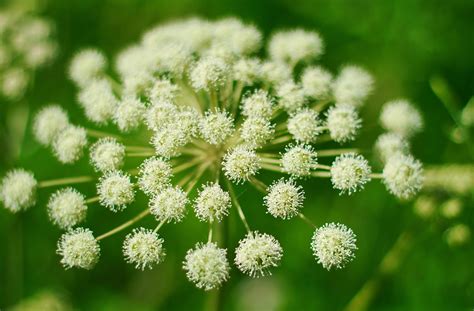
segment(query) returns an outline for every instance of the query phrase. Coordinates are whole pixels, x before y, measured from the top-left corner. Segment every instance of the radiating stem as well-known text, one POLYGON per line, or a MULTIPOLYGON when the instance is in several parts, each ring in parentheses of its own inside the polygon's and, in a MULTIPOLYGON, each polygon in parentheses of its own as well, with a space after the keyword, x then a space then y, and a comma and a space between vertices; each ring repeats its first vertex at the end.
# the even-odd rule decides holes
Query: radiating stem
POLYGON ((98 138, 111 137, 116 139, 121 140, 121 137, 117 135, 111 134, 106 132, 90 129, 86 129, 86 131, 87 135, 91 137, 98 138))
POLYGON ((213 228, 213 222, 209 222, 209 229, 208 238, 208 242, 209 244, 212 240, 213 228))
POLYGON ((155 233, 158 232, 161 227, 165 224, 166 220, 162 220, 157 226, 154 230, 153 232, 155 233))
POLYGON ((132 225, 140 220, 149 214, 150 214, 150 209, 147 208, 147 209, 143 211, 139 214, 133 218, 126 222, 103 234, 95 239, 99 241, 116 233, 132 225))
POLYGON ((331 173, 327 172, 314 172, 310 174, 312 175, 311 176, 315 177, 319 177, 326 178, 331 177, 331 173))
POLYGON ((278 172, 283 172, 282 168, 278 166, 262 163, 260 164, 262 165, 260 165, 262 169, 278 172))
POLYGON ((156 151, 151 147, 143 146, 125 146, 125 148, 127 151, 144 152, 149 151, 147 152, 152 152, 156 151))
POLYGON ((231 183, 228 179, 224 179, 226 180, 227 187, 231 196, 231 198, 238 212, 238 214, 244 225, 248 233, 252 232, 251 231, 244 214, 242 209, 238 201, 234 191, 233 187, 231 183))
POLYGON ((101 199, 100 198, 99 196, 96 196, 85 200, 85 203, 88 204, 97 202, 101 199))
POLYGON ((346 153, 358 153, 359 151, 359 149, 355 148, 348 148, 346 149, 331 149, 321 150, 317 152, 318 157, 324 157, 335 156, 340 155, 346 153))
POLYGON ((266 162, 267 163, 280 165, 281 162, 280 159, 274 159, 262 157, 260 157, 260 159, 262 162, 266 162))
POLYGON ((250 181, 257 189, 265 194, 267 193, 267 190, 268 186, 264 183, 258 179, 254 177, 253 176, 250 180, 250 181))
POLYGON ((148 157, 156 155, 155 152, 151 152, 148 151, 144 152, 134 152, 126 153, 126 157, 148 157))
POLYGON ((369 175, 371 176, 369 177, 376 179, 382 179, 384 178, 382 173, 374 173, 369 175))
POLYGON ((317 226, 303 214, 300 212, 298 215, 301 219, 312 227, 315 228, 317 228, 317 226))
POLYGON ((286 135, 281 137, 280 137, 273 140, 270 144, 273 145, 284 143, 292 140, 292 136, 288 135, 286 135))
POLYGON ((176 174, 185 170, 189 168, 194 166, 203 160, 203 158, 202 157, 198 157, 190 161, 186 162, 174 167, 173 169, 173 173, 176 174))
POLYGON ((314 165, 314 168, 316 169, 320 168, 318 169, 327 170, 331 170, 331 166, 319 164, 314 165))
POLYGON ((90 176, 79 176, 77 177, 73 177, 56 179, 41 181, 38 184, 38 188, 44 188, 48 187, 64 185, 73 184, 84 183, 89 182, 94 180, 94 178, 90 176))

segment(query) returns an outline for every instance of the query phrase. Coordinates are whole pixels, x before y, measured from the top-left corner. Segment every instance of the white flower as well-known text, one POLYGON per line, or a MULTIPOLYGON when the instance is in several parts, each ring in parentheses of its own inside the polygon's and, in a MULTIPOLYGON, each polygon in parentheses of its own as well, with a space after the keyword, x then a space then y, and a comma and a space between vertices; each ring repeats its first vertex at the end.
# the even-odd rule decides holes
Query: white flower
POLYGON ((145 106, 141 101, 134 97, 130 96, 126 96, 118 103, 115 109, 113 116, 113 120, 121 132, 126 132, 130 131, 139 127, 144 117, 145 111, 145 106))
POLYGON ((401 100, 389 101, 383 106, 382 111, 380 117, 380 121, 383 127, 388 130, 399 134, 406 137, 409 137, 419 132, 423 127, 423 120, 418 110, 411 104, 406 100, 401 100))
POLYGON ((310 175, 312 170, 317 163, 317 154, 314 150, 311 145, 297 145, 295 146, 288 146, 282 156, 281 162, 283 171, 295 177, 302 177, 310 175))
POLYGON ((236 55, 247 55, 256 52, 261 47, 262 36, 259 30, 255 27, 251 25, 245 25, 239 20, 235 18, 226 18, 215 23, 213 27, 213 35, 215 41, 219 42, 236 55))
POLYGON ((271 58, 276 61, 289 63, 293 66, 301 61, 306 62, 316 58, 322 54, 324 49, 324 45, 319 33, 307 31, 300 29, 294 29, 296 30, 285 31, 281 31, 274 34, 270 40, 268 50, 271 58))
POLYGON ((316 99, 327 99, 330 95, 332 83, 332 74, 325 69, 321 67, 315 66, 307 67, 303 72, 301 78, 301 83, 304 95, 308 97, 316 99))
POLYGON ((286 63, 270 61, 267 61, 262 64, 261 71, 261 79, 264 83, 272 85, 277 86, 286 81, 290 80, 292 76, 292 70, 286 63))
POLYGON ((289 118, 288 123, 288 132, 298 141, 304 143, 312 143, 316 141, 318 136, 322 131, 322 123, 316 111, 307 108, 299 111, 289 118))
POLYGON ((254 151, 243 146, 238 146, 233 149, 227 152, 224 157, 223 162, 223 168, 225 176, 234 182, 238 183, 242 183, 247 180, 258 172, 260 168, 260 161, 258 155, 254 151))
POLYGON ((170 102, 174 100, 177 94, 179 89, 177 85, 173 84, 170 80, 166 79, 157 80, 153 81, 153 84, 149 92, 149 95, 151 102, 170 102))
POLYGON ((54 153, 59 161, 62 163, 72 163, 78 160, 83 154, 83 150, 87 144, 87 136, 86 132, 84 128, 70 125, 56 135, 52 146, 54 153))
POLYGON ((224 84, 228 76, 229 72, 229 67, 224 60, 217 57, 210 57, 199 60, 191 71, 190 76, 191 85, 197 90, 211 90, 216 89, 224 84))
POLYGON ((274 218, 290 219, 298 214, 303 206, 305 195, 302 187, 297 185, 293 180, 287 180, 281 179, 269 186, 268 193, 264 198, 265 204, 267 206, 267 210, 274 218))
POLYGON ((230 195, 225 191, 216 183, 214 183, 205 185, 198 195, 196 199, 194 204, 194 208, 196 215, 200 221, 207 221, 211 222, 215 220, 220 221, 222 220, 224 216, 227 216, 232 205, 230 195))
POLYGON ((183 264, 183 268, 186 272, 188 279, 195 284, 199 289, 210 290, 220 287, 229 277, 229 272, 230 268, 226 256, 226 250, 220 248, 214 243, 210 242, 206 244, 198 243, 194 249, 190 249, 187 253, 183 264))
POLYGON ((43 108, 39 111, 34 120, 33 132, 37 140, 42 144, 47 146, 51 144, 56 136, 63 130, 67 127, 69 123, 67 113, 60 106, 56 105, 50 105, 43 108))
POLYGON ((19 99, 25 92, 28 85, 29 77, 25 70, 21 68, 17 68, 13 67, 2 73, 0 88, 0 92, 9 99, 14 100, 19 99))
POLYGON ((101 80, 94 80, 87 84, 80 92, 78 96, 78 100, 85 112, 86 117, 91 121, 100 124, 105 124, 113 117, 117 102, 115 95, 113 94, 111 85, 107 80, 103 79, 101 80))
POLYGON ((151 143, 152 143, 155 149, 156 154, 160 156, 168 158, 176 156, 180 154, 179 149, 188 143, 190 138, 184 130, 184 129, 177 125, 169 124, 162 128, 153 135, 151 143))
POLYGON ((340 194, 346 193, 351 194, 363 188, 366 183, 370 180, 371 169, 367 161, 363 156, 352 153, 346 153, 337 157, 332 164, 330 172, 331 174, 331 181, 335 189, 340 190, 340 194))
POLYGON ((410 155, 405 155, 398 153, 388 159, 383 170, 384 183, 389 191, 400 199, 409 199, 415 195, 422 187, 424 179, 423 176, 423 170, 421 162, 415 159, 410 155))
POLYGON ((234 121, 232 117, 225 111, 218 110, 213 112, 207 111, 205 115, 201 120, 199 126, 201 135, 204 140, 209 143, 213 145, 217 145, 221 144, 233 133, 234 127, 234 121))
POLYGON ((168 125, 174 121, 174 115, 177 114, 177 106, 168 101, 157 101, 152 103, 148 108, 145 113, 145 122, 147 126, 150 130, 155 131, 155 132, 168 125))
POLYGON ((262 90, 258 90, 253 93, 245 97, 242 101, 241 107, 243 115, 248 117, 253 116, 258 116, 264 118, 270 118, 272 114, 273 110, 273 102, 269 95, 266 91, 262 90))
POLYGON ((188 199, 185 192, 181 188, 177 187, 173 187, 169 186, 169 187, 163 189, 151 199, 150 204, 150 210, 151 214, 155 216, 158 221, 171 222, 180 222, 184 218, 186 211, 186 206, 188 203, 188 199))
POLYGON ((361 127, 361 121, 355 108, 349 105, 344 104, 340 104, 332 107, 327 111, 327 118, 326 125, 329 131, 331 138, 335 141, 341 143, 354 140, 358 132, 361 127))
POLYGON ((69 69, 69 73, 70 77, 78 86, 83 87, 90 83, 95 79, 101 76, 106 68, 107 64, 107 61, 104 55, 99 51, 95 49, 85 49, 76 54, 72 60, 69 69))
POLYGON ((253 117, 249 117, 244 121, 240 130, 241 137, 247 145, 251 148, 257 148, 262 146, 272 138, 274 134, 274 125, 269 121, 262 117, 257 116, 253 117))
POLYGON ((36 194, 37 182, 32 173, 22 169, 15 169, 8 172, 1 182, 0 191, 0 198, 4 206, 13 213, 27 209, 36 203, 36 194))
POLYGON ((232 71, 234 80, 241 82, 245 85, 252 85, 258 80, 261 75, 261 63, 259 59, 255 58, 244 58, 237 60, 233 66, 233 70, 232 71))
POLYGON ((138 184, 141 190, 145 193, 149 195, 154 195, 169 185, 172 174, 172 169, 170 164, 166 161, 157 157, 153 157, 147 159, 140 165, 139 172, 138 184))
POLYGON ((278 104, 285 110, 289 113, 293 113, 299 109, 304 105, 305 101, 305 97, 302 89, 300 85, 295 84, 292 80, 289 80, 283 83, 278 87, 276 92, 279 99, 278 104))
POLYGON ((354 252, 357 248, 356 243, 356 237, 351 229, 342 224, 334 223, 330 223, 322 226, 315 230, 312 240, 311 247, 317 260, 325 269, 330 270, 333 268, 341 269, 355 257, 354 252))
POLYGON ((253 277, 258 277, 267 275, 271 275, 270 268, 276 267, 278 266, 283 255, 283 250, 278 241, 273 236, 263 233, 264 234, 254 231, 247 234, 245 238, 239 241, 239 245, 235 252, 235 263, 240 271, 253 277))
POLYGON ((343 68, 337 77, 333 84, 333 95, 337 103, 343 103, 352 105, 356 107, 360 107, 372 91, 374 82, 372 76, 365 70, 356 66, 350 65, 343 68))
POLYGON ((110 171, 100 178, 99 182, 97 186, 97 191, 100 200, 100 204, 106 207, 112 211, 116 212, 124 210, 129 203, 133 202, 134 198, 134 185, 130 180, 130 176, 126 174, 119 171, 110 171))
POLYGON ((58 243, 57 252, 61 257, 62 255, 61 264, 67 269, 74 267, 85 269, 89 270, 93 268, 98 261, 100 256, 100 247, 91 230, 82 228, 77 228, 62 235, 58 243))
POLYGON ((117 142, 116 138, 106 137, 100 139, 90 147, 90 154, 91 162, 94 167, 97 171, 105 172, 119 169, 123 165, 123 161, 125 156, 125 146, 117 142))
POLYGON ((375 149, 381 160, 385 162, 388 158, 397 153, 407 154, 409 151, 409 144, 407 140, 398 134, 389 132, 390 133, 385 133, 379 136, 376 141, 375 145, 375 149))
POLYGON ((166 255, 163 245, 163 239, 159 238, 159 235, 151 230, 143 228, 134 229, 134 230, 126 236, 123 245, 123 252, 125 259, 128 263, 134 264, 136 269, 144 270, 147 269, 152 269, 154 265, 158 264, 163 261, 166 255))
POLYGON ((86 217, 87 211, 87 207, 84 195, 83 195, 75 189, 69 187, 67 188, 61 189, 55 192, 50 198, 47 205, 49 216, 53 223, 63 229, 67 229, 72 227, 83 221, 86 217))

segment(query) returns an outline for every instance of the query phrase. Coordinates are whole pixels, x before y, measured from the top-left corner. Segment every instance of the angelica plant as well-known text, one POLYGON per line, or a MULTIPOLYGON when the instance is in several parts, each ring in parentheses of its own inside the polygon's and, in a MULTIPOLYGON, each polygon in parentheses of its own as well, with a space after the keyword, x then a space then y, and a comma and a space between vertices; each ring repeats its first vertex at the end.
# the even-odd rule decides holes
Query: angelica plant
MULTIPOLYGON (((66 112, 58 106, 44 107, 34 119, 34 134, 41 144, 50 148, 59 162, 70 165, 89 152, 92 169, 81 176, 38 181, 31 172, 20 169, 9 172, 1 184, 1 199, 6 208, 14 212, 33 207, 37 188, 66 186, 51 197, 47 207, 53 223, 68 230, 60 239, 58 249, 63 266, 91 269, 98 260, 103 239, 128 229, 123 246, 124 259, 138 269, 150 269, 165 259, 166 239, 158 232, 162 226, 180 222, 186 217, 196 217, 209 226, 208 236, 198 240, 196 246, 183 256, 183 266, 189 280, 204 290, 216 289, 229 279, 231 251, 214 234, 228 215, 238 215, 246 232, 235 249, 235 264, 241 272, 252 277, 268 275, 279 265, 284 251, 278 240, 247 218, 245 199, 238 190, 242 187, 253 187, 262 192, 262 211, 272 217, 287 220, 300 218, 315 230, 308 242, 318 263, 328 270, 345 267, 355 256, 357 234, 344 225, 331 222, 315 224, 304 215, 305 191, 300 183, 302 179, 319 178, 327 180, 340 195, 350 195, 361 190, 373 179, 380 179, 397 198, 408 199, 421 188, 422 164, 408 154, 405 144, 393 139, 379 143, 385 155, 394 154, 382 172, 374 173, 367 159, 354 147, 326 147, 331 142, 337 146, 354 141, 362 127, 359 109, 373 90, 373 78, 366 70, 354 65, 345 66, 336 77, 316 63, 324 51, 324 42, 318 33, 299 29, 275 32, 267 44, 267 58, 258 57, 264 43, 259 29, 231 18, 215 21, 189 19, 159 26, 145 33, 139 42, 125 48, 115 59, 113 72, 102 52, 90 49, 79 52, 70 63, 69 75, 78 88, 78 101, 90 123, 83 126, 71 124, 66 112), (149 205, 133 218, 115 227, 110 217, 111 230, 97 235, 82 225, 88 207, 99 204, 113 213, 119 213, 134 203, 136 191, 142 191, 149 199, 149 205), (69 186, 80 182, 96 182, 97 194, 83 195, 69 186), (144 217, 154 217, 157 223, 155 228, 136 227, 144 217), (109 134, 92 128, 114 123, 118 132, 109 134), (140 158, 143 163, 137 167, 129 167, 130 158, 140 158), (276 180, 272 183, 264 182, 262 172, 276 180)), ((419 129, 412 119, 404 126, 397 121, 397 132, 410 134, 419 129)))

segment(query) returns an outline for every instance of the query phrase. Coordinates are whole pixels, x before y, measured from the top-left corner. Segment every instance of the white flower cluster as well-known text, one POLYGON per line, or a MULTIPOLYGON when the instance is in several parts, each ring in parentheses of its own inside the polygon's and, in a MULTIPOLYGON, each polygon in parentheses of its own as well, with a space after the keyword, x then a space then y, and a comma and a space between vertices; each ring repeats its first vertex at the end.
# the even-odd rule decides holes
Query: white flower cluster
POLYGON ((0 10, 0 94, 10 100, 18 100, 23 96, 29 84, 33 77, 34 71, 50 63, 55 57, 57 53, 57 44, 54 39, 54 25, 49 21, 39 16, 35 16, 34 12, 29 12, 19 6, 11 7, 0 10))
MULTIPOLYGON (((383 178, 390 192, 402 198, 415 194, 421 183, 421 164, 405 154, 408 147, 398 135, 413 133, 420 128, 411 121, 403 131, 399 121, 383 123, 395 133, 379 140, 380 153, 386 158, 392 154, 400 154, 395 160, 389 159, 383 173, 373 174, 368 161, 354 149, 338 149, 340 144, 354 141, 363 124, 358 111, 373 89, 373 78, 362 68, 351 65, 344 67, 336 77, 320 65, 315 64, 325 49, 319 33, 299 29, 275 32, 267 46, 268 58, 260 59, 257 55, 263 45, 263 35, 253 26, 230 18, 213 22, 199 19, 182 20, 159 26, 147 32, 138 43, 124 49, 115 60, 116 75, 108 66, 109 62, 100 51, 89 48, 78 53, 71 62, 68 74, 78 88, 78 100, 91 126, 115 125, 119 133, 110 134, 70 125, 66 114, 59 106, 53 105, 39 111, 34 123, 35 136, 42 145, 51 146, 60 163, 72 163, 79 159, 89 141, 93 142, 89 149, 92 172, 102 174, 97 180, 97 196, 87 198, 71 188, 60 189, 50 199, 48 209, 52 222, 69 231, 61 238, 58 251, 66 267, 92 268, 99 256, 98 242, 136 223, 149 214, 158 221, 155 230, 141 227, 133 230, 125 238, 123 249, 125 260, 139 269, 151 268, 165 259, 165 241, 157 231, 164 225, 181 222, 188 214, 187 209, 190 204, 198 220, 209 223, 208 240, 188 251, 183 264, 188 278, 200 288, 210 290, 218 287, 229 278, 228 250, 218 247, 213 236, 213 229, 228 222, 222 220, 229 215, 239 217, 248 232, 236 247, 234 262, 240 271, 252 277, 267 275, 281 262, 283 248, 274 236, 251 229, 233 184, 250 185, 265 193, 262 202, 270 216, 283 220, 298 218, 311 222, 303 213, 305 192, 299 182, 302 178, 321 177, 331 181, 334 188, 342 194, 351 194, 360 190, 373 178, 383 178), (120 212, 133 203, 138 188, 149 198, 148 207, 132 219, 95 238, 89 229, 71 229, 84 219, 88 205, 96 202, 114 212, 120 212), (272 174, 287 174, 290 178, 279 178, 268 186, 261 179, 272 174), (144 158, 141 165, 130 168, 131 158, 144 158), (329 142, 335 147, 325 148, 323 144, 329 142)), ((328 269, 344 267, 354 256, 355 236, 345 225, 326 224, 315 231, 311 247, 318 262, 328 269)), ((14 212, 34 205, 36 182, 31 173, 15 169, 5 177, 0 190, 3 204, 14 212)), ((64 185, 85 179, 64 178, 59 180, 40 182, 41 187, 64 185)))

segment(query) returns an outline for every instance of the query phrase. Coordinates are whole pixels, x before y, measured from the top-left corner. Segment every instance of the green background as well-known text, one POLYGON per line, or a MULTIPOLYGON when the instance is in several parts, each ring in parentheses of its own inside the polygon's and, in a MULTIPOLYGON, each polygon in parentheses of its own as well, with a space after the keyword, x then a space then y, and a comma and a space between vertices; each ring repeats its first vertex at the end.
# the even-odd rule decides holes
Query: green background
MULTIPOLYGON (((39 72, 25 99, 17 104, 1 100, 2 131, 11 121, 8 113, 21 108, 28 120, 25 138, 2 135, 0 174, 16 165, 30 169, 41 179, 80 174, 88 167, 86 158, 74 166, 60 166, 50 153, 35 142, 30 133, 30 115, 49 102, 59 103, 67 109, 74 123, 87 124, 76 102, 76 89, 66 77, 67 64, 72 55, 81 48, 92 46, 101 49, 110 57, 122 48, 135 41, 151 26, 171 19, 192 16, 215 18, 234 16, 255 24, 267 35, 276 29, 302 27, 319 31, 325 41, 327 49, 321 63, 335 73, 344 64, 355 63, 366 67, 376 77, 376 89, 363 110, 364 130, 354 145, 368 149, 381 131, 376 120, 382 104, 388 100, 403 97, 410 98, 423 112, 427 129, 413 140, 413 154, 427 164, 470 162, 464 146, 455 144, 447 138, 453 122, 430 88, 429 79, 438 75, 448 82, 455 96, 454 102, 461 108, 472 96, 474 85, 474 34, 474 2, 469 0, 330 1, 278 0, 201 1, 197 0, 151 1, 58 0, 41 3, 40 14, 56 22, 60 56, 53 65, 39 72), (22 147, 19 159, 11 159, 12 148, 16 143, 22 147)), ((380 283, 370 310, 471 310, 474 306, 474 254, 472 243, 460 248, 450 249, 442 239, 443 224, 428 224, 417 219, 413 214, 410 203, 400 203, 390 196, 378 181, 371 182, 364 191, 351 196, 340 196, 331 188, 328 179, 303 181, 307 196, 304 213, 318 225, 332 221, 344 223, 356 232, 358 239, 357 259, 342 270, 328 272, 315 262, 309 247, 312 229, 300 220, 281 221, 273 219, 263 212, 261 195, 252 189, 245 192, 244 208, 252 227, 274 235, 280 240, 285 252, 282 263, 270 278, 252 281, 233 269, 230 281, 224 286, 222 307, 226 310, 250 310, 249 302, 259 311, 275 303, 278 310, 341 310, 377 269, 378 264, 403 231, 410 230, 414 242, 401 260, 399 269, 380 283)), ((185 252, 199 240, 205 240, 208 227, 197 222, 191 214, 182 224, 165 226, 161 232, 165 239, 168 256, 165 262, 152 271, 137 271, 123 261, 121 254, 122 233, 103 241, 101 261, 93 271, 63 270, 55 253, 57 239, 62 233, 48 221, 45 206, 50 190, 40 192, 37 207, 16 216, 0 208, 0 310, 44 290, 54 291, 77 310, 201 310, 210 298, 186 280, 181 264, 185 252)), ((112 218, 104 209, 90 207, 87 223, 95 232, 104 232, 144 208, 136 204, 125 212, 112 218)), ((235 214, 230 214, 229 250, 233 249, 245 231, 235 214)), ((473 228, 472 201, 468 201, 462 220, 473 228)), ((91 185, 78 187, 89 195, 95 191, 91 185)), ((142 224, 152 226, 153 221, 149 219, 142 224)), ((267 182, 273 176, 262 176, 267 182)))

